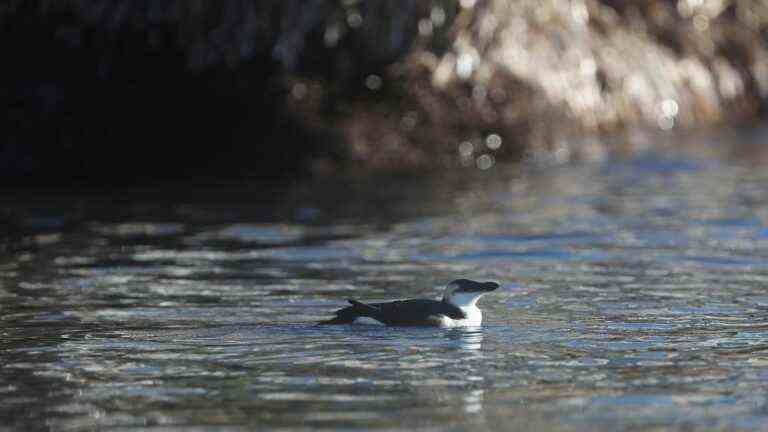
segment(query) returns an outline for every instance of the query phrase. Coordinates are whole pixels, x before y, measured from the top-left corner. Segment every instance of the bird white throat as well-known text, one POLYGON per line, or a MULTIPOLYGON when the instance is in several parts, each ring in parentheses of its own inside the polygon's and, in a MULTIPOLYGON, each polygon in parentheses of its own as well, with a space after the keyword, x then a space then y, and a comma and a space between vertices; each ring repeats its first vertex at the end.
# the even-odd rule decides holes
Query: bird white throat
POLYGON ((480 326, 482 323, 482 312, 477 306, 478 300, 486 293, 469 292, 451 293, 449 286, 443 300, 457 306, 464 314, 466 318, 454 320, 448 317, 444 317, 441 323, 441 327, 451 327, 480 326))

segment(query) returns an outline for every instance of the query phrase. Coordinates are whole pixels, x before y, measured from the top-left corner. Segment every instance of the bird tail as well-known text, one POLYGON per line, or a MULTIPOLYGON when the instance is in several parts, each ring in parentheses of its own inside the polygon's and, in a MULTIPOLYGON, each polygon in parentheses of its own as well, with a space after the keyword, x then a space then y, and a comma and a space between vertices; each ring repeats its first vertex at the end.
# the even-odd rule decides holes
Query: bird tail
POLYGON ((331 325, 350 324, 360 317, 368 317, 375 318, 379 311, 375 307, 352 299, 348 299, 348 302, 352 305, 336 311, 336 316, 331 319, 319 322, 318 325, 331 325))
POLYGON ((375 307, 371 305, 363 303, 353 299, 348 299, 348 302, 352 305, 352 309, 361 316, 365 316, 374 317, 378 314, 379 310, 375 307))
POLYGON ((352 323, 355 319, 347 319, 340 316, 337 316, 333 318, 328 320, 321 321, 316 324, 320 325, 335 325, 348 324, 352 323))

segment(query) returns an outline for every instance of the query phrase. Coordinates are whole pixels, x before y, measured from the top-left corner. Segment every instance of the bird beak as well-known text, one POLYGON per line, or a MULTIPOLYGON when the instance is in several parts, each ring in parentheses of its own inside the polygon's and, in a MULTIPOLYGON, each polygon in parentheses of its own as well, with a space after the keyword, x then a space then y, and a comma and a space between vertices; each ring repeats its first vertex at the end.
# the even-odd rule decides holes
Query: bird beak
POLYGON ((482 293, 489 292, 496 290, 500 285, 495 282, 485 282, 483 283, 477 283, 470 288, 462 290, 465 292, 478 292, 482 293))
POLYGON ((498 283, 494 282, 486 282, 481 284, 481 286, 480 291, 489 292, 493 291, 499 288, 500 286, 498 283))

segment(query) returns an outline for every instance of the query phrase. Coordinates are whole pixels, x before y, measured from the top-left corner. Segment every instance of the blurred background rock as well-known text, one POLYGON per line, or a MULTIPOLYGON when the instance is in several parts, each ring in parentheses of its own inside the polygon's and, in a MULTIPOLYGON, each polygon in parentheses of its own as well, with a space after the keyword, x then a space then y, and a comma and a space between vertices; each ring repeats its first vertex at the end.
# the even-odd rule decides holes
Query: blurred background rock
POLYGON ((768 5, 759 0, 524 0, 342 1, 164 0, 9 0, 0 5, 0 44, 4 58, 0 72, 0 180, 5 184, 115 184, 195 178, 228 180, 290 178, 354 171, 377 172, 491 168, 500 161, 531 160, 548 163, 600 159, 617 152, 634 152, 664 140, 643 139, 648 133, 748 123, 762 118, 768 89, 768 5))

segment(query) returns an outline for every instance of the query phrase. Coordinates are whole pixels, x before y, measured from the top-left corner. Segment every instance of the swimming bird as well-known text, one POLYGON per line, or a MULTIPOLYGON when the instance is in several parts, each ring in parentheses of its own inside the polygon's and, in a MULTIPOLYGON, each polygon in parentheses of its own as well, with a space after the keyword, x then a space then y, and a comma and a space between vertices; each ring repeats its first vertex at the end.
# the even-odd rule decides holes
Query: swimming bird
POLYGON ((335 317, 319 324, 374 324, 396 326, 424 326, 455 327, 478 326, 482 323, 482 312, 477 306, 478 300, 485 294, 498 288, 499 284, 495 282, 479 282, 467 279, 457 279, 447 284, 442 300, 422 299, 412 299, 368 304, 353 299, 349 299, 350 306, 337 310, 335 317))

